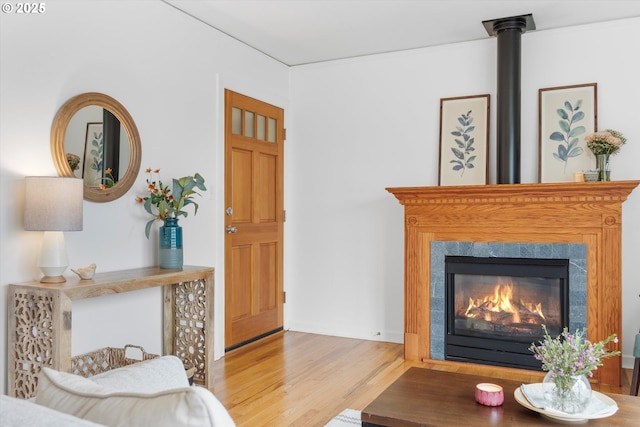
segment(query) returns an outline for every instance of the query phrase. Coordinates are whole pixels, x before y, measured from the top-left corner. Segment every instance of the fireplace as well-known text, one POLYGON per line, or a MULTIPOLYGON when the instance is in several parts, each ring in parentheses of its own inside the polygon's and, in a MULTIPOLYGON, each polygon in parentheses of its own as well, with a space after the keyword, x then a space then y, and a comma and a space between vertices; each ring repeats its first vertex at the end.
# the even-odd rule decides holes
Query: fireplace
MULTIPOLYGON (((461 362, 437 359, 432 355, 439 350, 439 343, 432 341, 439 331, 440 314, 433 304, 440 298, 444 299, 445 287, 438 282, 444 275, 444 261, 434 264, 434 246, 440 246, 446 254, 491 257, 508 248, 519 246, 520 256, 527 257, 532 251, 525 245, 537 243, 535 250, 546 251, 552 245, 581 245, 585 258, 583 263, 574 262, 571 255, 562 257, 570 259, 570 304, 574 303, 574 271, 584 277, 585 289, 575 291, 586 300, 584 319, 589 339, 595 341, 603 340, 612 333, 621 331, 622 281, 622 204, 640 181, 635 180, 592 183, 561 183, 466 186, 387 188, 404 207, 405 267, 404 296, 405 300, 404 339, 405 358, 409 360, 425 360, 446 365, 455 365, 461 362)), ((609 358, 594 374, 593 380, 605 384, 620 386, 621 382, 620 358, 609 358)), ((572 317, 576 311, 570 308, 569 328, 573 329, 582 328, 572 317)), ((611 350, 620 350, 620 343, 611 344, 611 350)), ((495 256, 514 257, 509 255, 497 254, 495 256)), ((553 258, 543 254, 542 258, 553 258)))
POLYGON ((537 342, 543 338, 542 325, 546 325, 551 335, 558 335, 569 322, 569 259, 564 259, 445 256, 445 284, 446 316, 445 359, 520 368, 541 369, 540 364, 528 349, 532 342, 537 342))

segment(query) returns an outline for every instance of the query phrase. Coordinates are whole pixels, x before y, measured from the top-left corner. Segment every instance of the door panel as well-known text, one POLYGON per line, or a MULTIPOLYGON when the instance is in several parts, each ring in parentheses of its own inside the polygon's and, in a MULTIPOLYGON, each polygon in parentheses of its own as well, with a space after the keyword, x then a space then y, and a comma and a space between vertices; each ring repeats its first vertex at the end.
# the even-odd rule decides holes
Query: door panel
POLYGON ((277 214, 277 199, 273 196, 276 194, 277 180, 277 157, 270 155, 260 155, 259 166, 260 175, 259 179, 260 183, 257 196, 259 201, 258 205, 259 211, 257 214, 260 222, 275 222, 277 214))
POLYGON ((225 94, 225 201, 226 205, 225 268, 225 348, 231 349, 272 332, 282 329, 283 321, 282 249, 284 212, 283 207, 283 123, 284 113, 282 109, 227 90, 225 94))
POLYGON ((233 185, 231 198, 232 200, 231 204, 226 207, 232 207, 233 211, 233 222, 251 222, 252 213, 252 173, 253 169, 252 162, 252 155, 251 151, 234 149, 232 152, 232 179, 233 185))
POLYGON ((231 307, 226 307, 231 309, 233 321, 250 316, 251 310, 250 300, 244 297, 251 293, 251 273, 252 269, 251 254, 251 245, 238 245, 232 249, 232 268, 236 273, 234 279, 234 285, 231 289, 231 297, 230 299, 231 307))
POLYGON ((259 245, 260 256, 258 261, 260 265, 259 268, 263 273, 261 278, 264 282, 259 287, 261 294, 259 300, 260 305, 259 310, 262 311, 272 310, 276 308, 277 298, 275 291, 277 289, 276 282, 277 281, 276 270, 273 268, 277 259, 277 246, 273 242, 259 245))

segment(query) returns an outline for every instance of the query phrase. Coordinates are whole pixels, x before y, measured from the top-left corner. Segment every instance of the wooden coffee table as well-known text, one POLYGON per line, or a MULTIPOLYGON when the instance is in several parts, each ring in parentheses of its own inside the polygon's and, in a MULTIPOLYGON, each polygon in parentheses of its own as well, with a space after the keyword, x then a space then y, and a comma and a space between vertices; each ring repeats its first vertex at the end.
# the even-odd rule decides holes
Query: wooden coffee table
MULTIPOLYGON (((454 426, 458 425, 473 426, 506 425, 515 426, 561 425, 558 421, 552 420, 522 406, 514 399, 514 390, 520 386, 519 382, 480 376, 439 371, 415 367, 409 369, 363 410, 361 416, 362 426, 385 426, 389 427, 426 426, 454 426), (505 396, 504 405, 497 407, 486 407, 475 402, 475 385, 484 382, 496 383, 503 387, 505 396)), ((588 420, 587 426, 640 426, 640 397, 626 395, 603 393, 616 401, 619 408, 615 414, 606 418, 588 420)))

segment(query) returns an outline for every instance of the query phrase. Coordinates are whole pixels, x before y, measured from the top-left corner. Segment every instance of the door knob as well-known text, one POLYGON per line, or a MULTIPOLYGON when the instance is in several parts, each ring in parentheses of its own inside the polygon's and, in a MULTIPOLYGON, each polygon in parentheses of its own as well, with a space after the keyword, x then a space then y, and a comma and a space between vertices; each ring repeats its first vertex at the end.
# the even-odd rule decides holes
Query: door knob
POLYGON ((238 228, 234 226, 228 225, 226 228, 226 233, 228 234, 232 234, 237 232, 238 230, 238 228))

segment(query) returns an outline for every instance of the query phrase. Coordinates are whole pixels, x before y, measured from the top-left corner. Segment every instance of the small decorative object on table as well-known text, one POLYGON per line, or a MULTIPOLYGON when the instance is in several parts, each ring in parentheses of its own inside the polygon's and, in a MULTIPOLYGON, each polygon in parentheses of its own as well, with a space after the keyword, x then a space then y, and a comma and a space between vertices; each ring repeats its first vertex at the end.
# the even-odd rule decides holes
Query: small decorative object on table
POLYGON ((95 273, 96 267, 96 265, 97 264, 93 263, 88 266, 83 268, 73 269, 70 270, 72 271, 78 275, 82 280, 89 280, 93 279, 95 273))
POLYGON ((570 414, 576 414, 584 411, 591 397, 591 386, 587 377, 593 375, 592 371, 596 369, 603 364, 603 359, 614 356, 619 355, 621 351, 609 351, 604 347, 611 342, 618 343, 617 334, 613 334, 604 340, 594 344, 585 338, 586 329, 571 334, 566 326, 560 335, 554 339, 549 336, 546 326, 543 324, 544 338, 539 345, 532 344, 529 350, 533 352, 536 359, 542 362, 542 369, 548 372, 542 383, 553 383, 555 387, 550 387, 545 396, 550 408, 570 414))
POLYGON ((504 402, 504 392, 502 387, 496 384, 490 383, 481 383, 476 385, 475 394, 475 401, 485 406, 501 406, 504 402))
POLYGON ((610 173, 609 158, 610 156, 619 152, 620 147, 626 143, 626 138, 618 131, 608 129, 602 132, 596 132, 585 137, 585 141, 587 146, 596 157, 597 163, 597 169, 599 173, 598 181, 610 181, 610 173))
POLYGON ((589 182, 593 182, 598 181, 599 176, 599 172, 596 170, 592 170, 588 171, 585 171, 584 174, 584 181, 589 182))
POLYGON ((183 209, 190 204, 194 206, 194 216, 198 212, 198 204, 192 199, 194 195, 199 195, 195 189, 206 191, 203 177, 197 173, 193 176, 188 176, 172 180, 172 187, 165 185, 159 180, 153 180, 153 174, 159 175, 160 170, 147 168, 146 172, 149 176, 146 181, 149 195, 145 197, 137 197, 136 201, 143 204, 146 211, 154 217, 147 223, 145 229, 146 238, 149 238, 151 227, 156 221, 163 220, 164 224, 159 230, 159 268, 182 268, 183 262, 182 229, 178 224, 178 218, 182 216, 187 217, 189 213, 183 209))

